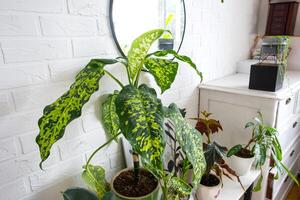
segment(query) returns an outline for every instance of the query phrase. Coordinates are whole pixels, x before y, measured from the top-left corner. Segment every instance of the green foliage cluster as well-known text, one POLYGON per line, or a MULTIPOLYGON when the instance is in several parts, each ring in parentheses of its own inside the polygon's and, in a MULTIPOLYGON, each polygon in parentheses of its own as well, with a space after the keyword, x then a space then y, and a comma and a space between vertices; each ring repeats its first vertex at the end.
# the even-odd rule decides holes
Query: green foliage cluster
POLYGON ((294 181, 299 186, 299 182, 297 178, 282 162, 283 157, 282 156, 282 150, 281 146, 277 137, 278 131, 274 128, 265 124, 263 120, 262 112, 258 112, 258 116, 254 118, 254 122, 250 121, 251 122, 246 123, 245 128, 252 128, 252 133, 250 141, 244 146, 241 144, 236 145, 229 150, 227 156, 229 157, 236 154, 243 149, 248 149, 255 158, 255 167, 261 169, 261 174, 256 185, 253 190, 256 191, 260 191, 263 178, 262 169, 268 158, 272 158, 274 161, 274 166, 277 172, 274 179, 278 179, 279 175, 285 171, 294 181))
POLYGON ((177 60, 187 63, 202 79, 202 75, 190 58, 186 56, 180 55, 171 50, 154 52, 149 54, 148 52, 152 44, 162 36, 165 30, 157 29, 145 33, 134 40, 128 53, 127 57, 112 59, 94 59, 90 61, 86 67, 77 74, 75 82, 71 86, 69 90, 54 102, 45 108, 43 114, 38 123, 40 130, 39 134, 36 139, 40 152, 41 160, 40 167, 42 167, 42 163, 49 157, 51 148, 53 144, 63 137, 66 126, 73 120, 80 116, 83 105, 88 101, 92 94, 98 90, 99 86, 99 80, 105 75, 111 77, 120 87, 120 91, 115 91, 108 96, 102 105, 102 119, 106 132, 111 139, 95 150, 86 163, 82 176, 84 180, 90 188, 97 192, 98 197, 103 200, 110 188, 105 180, 105 173, 103 168, 99 166, 94 166, 90 164, 92 157, 101 149, 122 134, 128 141, 131 145, 134 152, 140 156, 144 167, 153 173, 156 178, 160 180, 164 198, 167 199, 169 187, 183 195, 188 195, 191 191, 190 186, 183 180, 166 173, 164 169, 162 156, 165 149, 164 128, 164 121, 167 119, 172 122, 176 131, 178 141, 188 159, 193 166, 194 175, 193 182, 193 187, 198 184, 205 170, 205 161, 202 148, 202 136, 192 127, 183 118, 178 107, 174 103, 167 107, 163 106, 154 89, 144 84, 139 84, 141 73, 150 73, 155 79, 157 84, 161 89, 162 93, 170 88, 176 76, 179 64, 177 60), (128 82, 124 84, 108 71, 105 68, 105 66, 119 63, 118 67, 125 67, 127 72, 128 82), (174 59, 170 60, 166 58, 169 55, 173 55, 174 59))
POLYGON ((225 162, 224 157, 225 157, 227 152, 227 148, 219 144, 215 141, 212 140, 212 135, 214 134, 218 134, 220 130, 221 132, 223 129, 221 124, 218 120, 211 118, 212 113, 208 113, 207 111, 202 111, 200 117, 198 118, 194 118, 197 120, 196 129, 204 135, 206 136, 208 142, 204 142, 203 145, 204 153, 207 166, 203 179, 208 178, 210 173, 214 172, 220 179, 222 183, 222 177, 223 175, 227 177, 232 180, 231 176, 229 175, 233 175, 237 180, 240 184, 243 189, 244 189, 239 177, 233 169, 231 169, 229 165, 225 162))

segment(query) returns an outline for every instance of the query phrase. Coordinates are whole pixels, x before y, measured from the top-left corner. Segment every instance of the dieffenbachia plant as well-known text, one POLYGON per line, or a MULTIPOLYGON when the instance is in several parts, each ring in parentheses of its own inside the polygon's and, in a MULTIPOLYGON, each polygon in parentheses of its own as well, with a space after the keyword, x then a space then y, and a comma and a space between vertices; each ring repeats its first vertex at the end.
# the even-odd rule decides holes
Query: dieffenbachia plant
POLYGON ((86 67, 77 74, 75 81, 67 92, 51 104, 45 107, 43 115, 38 122, 40 130, 39 134, 36 138, 36 141, 39 146, 41 159, 40 167, 42 168, 42 163, 49 157, 51 148, 53 144, 63 137, 67 125, 73 120, 79 117, 83 106, 90 98, 92 94, 98 90, 99 86, 99 81, 103 76, 107 75, 113 79, 120 87, 120 91, 115 91, 107 97, 102 106, 102 120, 107 134, 110 135, 110 140, 97 149, 90 157, 84 167, 83 178, 91 188, 95 190, 101 200, 107 190, 105 181, 100 181, 104 172, 100 166, 91 166, 90 162, 93 156, 101 149, 122 134, 128 141, 131 145, 134 152, 140 156, 144 166, 154 174, 157 178, 162 180, 163 194, 166 200, 168 190, 168 186, 172 186, 180 191, 187 187, 184 181, 176 179, 167 175, 164 169, 162 156, 165 148, 164 131, 164 119, 169 118, 175 126, 178 137, 178 141, 193 166, 194 174, 194 187, 198 184, 205 170, 205 161, 202 149, 202 138, 200 134, 195 134, 196 130, 189 125, 182 117, 178 108, 173 104, 168 107, 163 106, 154 89, 144 84, 139 84, 141 73, 147 72, 154 76, 157 84, 160 88, 162 93, 170 88, 176 76, 179 64, 176 60, 184 62, 188 64, 195 70, 202 80, 202 74, 198 71, 196 66, 189 57, 177 54, 174 50, 160 51, 148 54, 149 49, 154 42, 161 37, 165 30, 157 29, 145 33, 133 41, 132 45, 128 53, 127 57, 114 59, 93 59, 88 63, 86 67), (119 63, 126 68, 129 83, 123 84, 115 76, 104 68, 108 65, 114 64, 119 63), (172 55, 173 59, 167 59, 167 55, 172 55))

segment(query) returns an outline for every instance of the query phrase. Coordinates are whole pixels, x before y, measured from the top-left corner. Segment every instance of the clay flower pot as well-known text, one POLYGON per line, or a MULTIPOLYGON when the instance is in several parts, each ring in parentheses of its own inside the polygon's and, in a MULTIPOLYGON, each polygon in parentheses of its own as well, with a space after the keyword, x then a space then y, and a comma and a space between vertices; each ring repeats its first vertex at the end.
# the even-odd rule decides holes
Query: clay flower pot
MULTIPOLYGON (((141 196, 137 196, 131 197, 133 196, 127 196, 123 194, 120 194, 123 192, 118 191, 117 187, 116 189, 114 182, 115 184, 116 179, 122 175, 124 173, 126 173, 133 170, 133 168, 126 168, 117 173, 113 179, 112 180, 111 185, 111 189, 112 191, 115 195, 115 200, 158 200, 159 188, 159 183, 157 180, 155 186, 153 186, 154 189, 147 194, 141 196)), ((151 174, 151 173, 146 170, 142 168, 141 167, 141 171, 151 174)), ((131 180, 128 180, 128 184, 130 181, 131 180)), ((124 187, 126 186, 124 183, 124 187)))

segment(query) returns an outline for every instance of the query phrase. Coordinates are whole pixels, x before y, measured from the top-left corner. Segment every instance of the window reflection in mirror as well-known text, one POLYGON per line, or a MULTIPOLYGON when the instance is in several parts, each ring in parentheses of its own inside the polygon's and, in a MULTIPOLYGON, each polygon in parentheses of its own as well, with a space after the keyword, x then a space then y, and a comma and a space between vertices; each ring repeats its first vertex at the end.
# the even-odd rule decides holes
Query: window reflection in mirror
POLYGON ((155 51, 159 49, 172 49, 176 51, 179 49, 184 35, 185 23, 185 17, 184 0, 174 0, 170 1, 162 0, 111 0, 111 6, 110 15, 113 33, 118 47, 121 52, 126 55, 130 47, 131 42, 139 35, 149 30, 160 28, 166 29, 171 31, 172 35, 166 32, 158 42, 154 45, 150 51, 155 51))

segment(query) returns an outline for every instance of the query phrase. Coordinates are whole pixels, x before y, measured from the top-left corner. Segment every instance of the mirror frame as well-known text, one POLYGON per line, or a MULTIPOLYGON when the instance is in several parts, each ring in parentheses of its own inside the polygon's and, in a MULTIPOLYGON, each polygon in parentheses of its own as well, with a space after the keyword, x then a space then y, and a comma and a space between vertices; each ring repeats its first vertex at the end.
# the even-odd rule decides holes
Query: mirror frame
MULTIPOLYGON (((109 5, 109 22, 112 35, 117 48, 120 53, 123 57, 127 57, 124 53, 117 38, 114 26, 113 19, 113 6, 114 0, 110 0, 109 5)), ((182 1, 184 16, 184 25, 181 40, 177 51, 175 52, 179 53, 180 50, 183 43, 184 37, 185 37, 186 27, 186 10, 185 1, 183 0, 182 1)), ((146 29, 145 31, 147 31, 146 29)))

